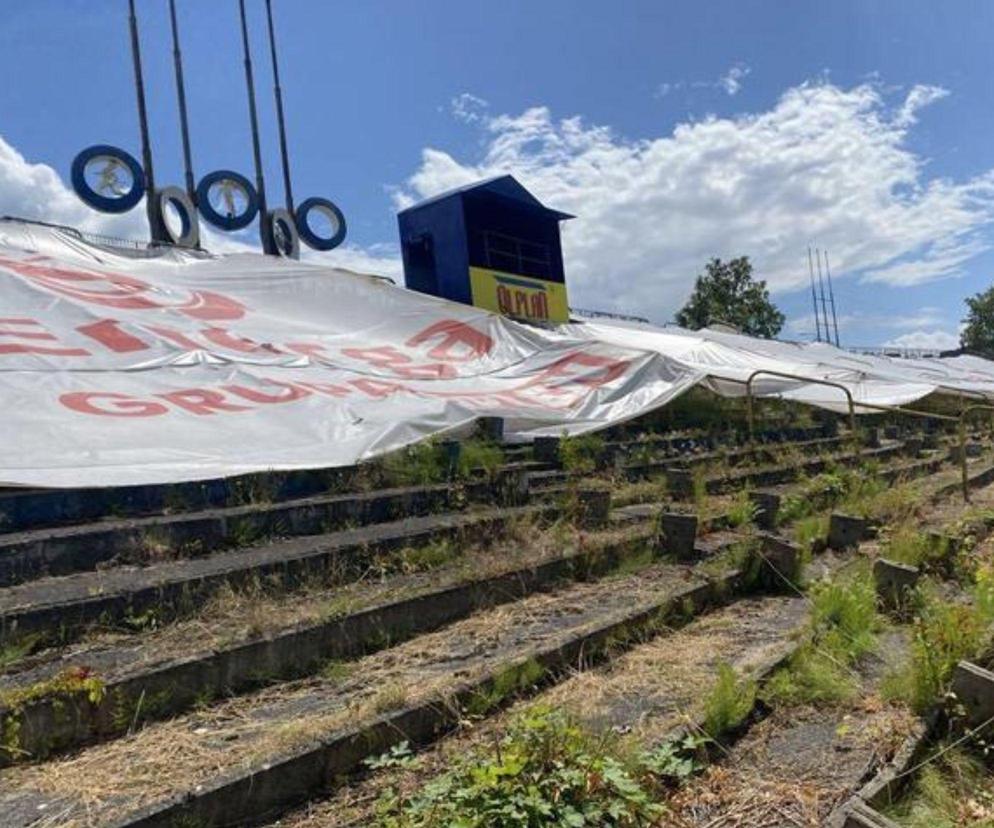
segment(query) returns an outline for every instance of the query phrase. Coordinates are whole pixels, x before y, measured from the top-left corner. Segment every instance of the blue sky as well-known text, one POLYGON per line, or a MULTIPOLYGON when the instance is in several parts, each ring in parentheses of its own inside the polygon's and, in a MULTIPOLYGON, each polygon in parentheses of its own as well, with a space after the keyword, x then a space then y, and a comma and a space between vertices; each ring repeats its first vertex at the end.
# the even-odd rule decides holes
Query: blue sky
MULTIPOLYGON (((708 256, 750 255, 789 318, 786 336, 812 336, 806 253, 808 243, 829 249, 845 345, 954 343, 966 296, 987 288, 994 263, 994 101, 990 93, 994 4, 983 2, 623 2, 611 3, 503 0, 499 3, 275 0, 296 196, 329 195, 343 208, 351 226, 347 248, 322 257, 331 263, 398 274, 395 210, 422 197, 494 172, 512 172, 549 204, 579 215, 565 230, 568 281, 574 305, 645 314, 662 323, 684 301, 708 256)), ((91 215, 66 194, 64 183, 73 154, 90 143, 109 142, 139 153, 124 0, 35 0, 6 7, 0 34, 0 139, 0 212, 52 218, 110 232, 140 235, 140 210, 122 219, 91 215)), ((222 166, 252 173, 235 0, 179 0, 197 176, 222 166)), ((165 0, 138 0, 159 184, 182 181, 165 0)), ((262 0, 249 0, 269 197, 281 199, 262 0)), ((240 239, 213 237, 214 246, 227 250, 240 239)))

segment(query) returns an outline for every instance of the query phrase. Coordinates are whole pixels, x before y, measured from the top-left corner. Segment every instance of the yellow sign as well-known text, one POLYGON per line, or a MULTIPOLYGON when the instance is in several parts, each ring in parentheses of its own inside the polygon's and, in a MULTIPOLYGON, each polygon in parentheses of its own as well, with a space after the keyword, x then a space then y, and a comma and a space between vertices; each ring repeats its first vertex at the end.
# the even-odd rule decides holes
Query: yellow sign
POLYGON ((522 320, 541 322, 568 322, 569 311, 565 284, 470 266, 470 277, 473 305, 522 320))

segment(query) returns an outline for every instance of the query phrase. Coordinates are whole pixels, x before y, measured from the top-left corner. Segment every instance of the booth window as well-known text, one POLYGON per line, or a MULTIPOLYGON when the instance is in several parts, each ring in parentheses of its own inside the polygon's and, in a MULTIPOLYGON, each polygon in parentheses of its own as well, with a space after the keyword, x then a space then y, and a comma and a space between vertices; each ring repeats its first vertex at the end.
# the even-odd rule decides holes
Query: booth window
POLYGON ((551 251, 548 245, 487 230, 484 235, 485 252, 487 265, 496 270, 548 279, 552 276, 551 267, 551 251))

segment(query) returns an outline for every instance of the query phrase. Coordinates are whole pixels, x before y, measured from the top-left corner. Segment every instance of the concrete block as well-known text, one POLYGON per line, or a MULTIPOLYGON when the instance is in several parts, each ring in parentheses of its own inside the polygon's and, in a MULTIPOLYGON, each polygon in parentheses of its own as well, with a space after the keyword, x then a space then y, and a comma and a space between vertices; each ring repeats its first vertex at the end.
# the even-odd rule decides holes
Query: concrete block
POLYGON ((626 457, 626 451, 623 447, 616 445, 607 445, 597 458, 597 466, 598 470, 607 471, 618 471, 625 465, 626 457))
POLYGON ((693 475, 691 471, 687 469, 669 469, 666 473, 667 490, 675 499, 683 499, 691 497, 693 493, 693 475))
POLYGON ((897 825, 864 802, 856 801, 846 809, 845 819, 841 828, 900 828, 897 825))
POLYGON ((801 566, 801 551, 799 547, 782 537, 771 534, 763 534, 760 538, 760 582, 768 588, 777 591, 793 591, 790 584, 796 584, 801 566))
POLYGON ((500 469, 494 481, 494 486, 497 502, 502 506, 520 506, 528 502, 530 491, 530 473, 521 469, 500 469))
POLYGON ((828 538, 828 547, 835 550, 843 550, 857 546, 863 538, 866 532, 867 522, 864 518, 833 513, 830 518, 828 538))
POLYGON ((461 452, 461 446, 458 440, 445 440, 441 442, 441 446, 444 456, 447 468, 447 475, 451 478, 456 476, 461 452))
POLYGON ((478 419, 476 423, 476 435, 481 438, 488 441, 498 443, 502 442, 504 437, 504 419, 501 417, 485 416, 478 419))
POLYGON ((589 530, 605 528, 608 524, 611 506, 611 490, 607 487, 585 487, 576 490, 576 519, 578 527, 589 530))
POLYGON ((670 554, 682 560, 693 559, 695 552, 695 545, 698 528, 698 517, 693 514, 685 514, 662 512, 659 517, 659 542, 658 551, 663 554, 670 554))
POLYGON ((955 668, 952 679, 951 688, 966 711, 968 727, 976 727, 994 717, 994 673, 969 662, 961 661, 955 668))
POLYGON ((543 463, 558 464, 559 460, 560 446, 560 437, 555 437, 542 436, 534 438, 533 447, 533 455, 535 460, 543 463))
POLYGON ((873 448, 878 448, 881 446, 879 429, 875 426, 865 427, 863 434, 865 447, 873 448))
POLYGON ((905 608, 909 596, 916 586, 920 577, 920 572, 917 567, 894 562, 881 558, 874 562, 873 571, 877 596, 885 608, 892 610, 899 610, 905 608))
POLYGON ((884 437, 888 440, 899 440, 901 432, 899 427, 895 425, 891 425, 889 426, 885 426, 884 431, 884 437))
POLYGON ((777 493, 755 490, 748 492, 748 497, 755 509, 754 521, 760 529, 771 530, 776 527, 778 513, 782 497, 777 493))

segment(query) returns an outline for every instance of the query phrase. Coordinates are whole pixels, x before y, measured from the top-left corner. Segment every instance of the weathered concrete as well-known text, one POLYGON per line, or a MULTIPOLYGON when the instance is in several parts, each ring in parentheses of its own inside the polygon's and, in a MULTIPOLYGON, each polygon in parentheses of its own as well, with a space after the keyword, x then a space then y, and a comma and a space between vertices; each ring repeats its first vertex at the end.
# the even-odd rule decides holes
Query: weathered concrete
POLYGON ((867 530, 867 522, 865 518, 847 515, 839 513, 834 513, 830 516, 828 539, 828 546, 835 550, 844 550, 857 546, 863 540, 867 530))
POLYGON ((560 459, 560 437, 539 436, 534 439, 533 446, 533 456, 536 461, 553 464, 558 464, 560 459))
POLYGON ((759 490, 753 490, 748 493, 749 500, 755 508, 754 521, 759 528, 770 531, 776 527, 779 509, 781 504, 781 497, 779 493, 759 490))
POLYGON ((500 417, 485 416, 477 419, 475 429, 476 435, 485 440, 496 443, 502 442, 504 438, 504 419, 500 417))
MULTIPOLYGON (((967 726, 975 728, 994 718, 994 673, 969 662, 962 661, 957 664, 952 677, 951 689, 965 709, 967 726)), ((989 725, 984 737, 990 739, 991 729, 989 725)))
POLYGON ((683 514, 663 511, 659 516, 659 535, 657 551, 664 554, 672 555, 681 560, 689 560, 695 556, 695 545, 698 529, 698 516, 693 514, 683 514))
POLYGON ((848 808, 841 828, 900 828, 896 824, 866 804, 855 800, 848 808))
POLYGON ((112 560, 119 563, 153 563, 157 561, 199 556, 223 547, 251 545, 265 538, 321 534, 352 524, 377 524, 408 516, 419 516, 459 507, 464 498, 493 497, 489 480, 468 482, 459 493, 449 484, 383 489, 375 491, 321 496, 277 503, 256 503, 191 513, 99 522, 87 525, 28 531, 0 536, 0 586, 8 586, 41 577, 88 571, 112 560))
POLYGON ((885 608, 892 611, 900 611, 906 608, 911 594, 917 585, 920 578, 920 570, 916 567, 891 561, 880 557, 874 562, 873 571, 876 592, 878 599, 885 608))
POLYGON ((606 486, 585 486, 577 488, 574 494, 576 502, 576 520, 579 527, 588 530, 594 530, 606 527, 608 523, 611 509, 611 489, 606 486))
POLYGON ((99 619, 109 622, 128 616, 136 617, 151 610, 160 621, 195 609, 225 583, 236 586, 267 579, 291 589, 309 577, 324 580, 369 564, 372 558, 406 546, 414 546, 443 538, 458 538, 491 532, 525 514, 557 514, 557 506, 545 506, 491 509, 470 515, 452 514, 419 517, 320 536, 282 541, 198 558, 133 569, 119 568, 36 581, 0 590, 0 641, 32 632, 56 632, 68 641, 87 625, 99 619))
POLYGON ((758 556, 760 584, 765 588, 774 591, 794 593, 797 589, 801 570, 802 557, 800 548, 783 537, 768 533, 760 535, 760 545, 754 554, 758 556))
POLYGON ((666 477, 667 489, 671 496, 677 499, 685 499, 691 497, 693 493, 694 483, 694 479, 693 472, 685 468, 674 468, 666 471, 666 477))
MULTIPOLYGON (((140 723, 176 715, 204 699, 241 692, 261 684, 310 674, 331 660, 354 658, 433 630, 480 610, 517 600, 569 580, 601 578, 641 552, 653 536, 651 522, 643 521, 642 532, 636 529, 625 538, 597 544, 580 552, 475 580, 437 588, 418 595, 375 606, 339 618, 291 628, 256 639, 241 641, 212 651, 186 654, 182 658, 135 670, 124 667, 106 682, 103 698, 95 704, 83 695, 64 694, 39 699, 14 711, 0 710, 0 722, 17 722, 18 749, 34 760, 77 746, 118 736, 140 723)), ((51 669, 40 676, 37 670, 29 676, 34 682, 56 675, 51 669)), ((13 760, 0 744, 0 767, 13 760)))

